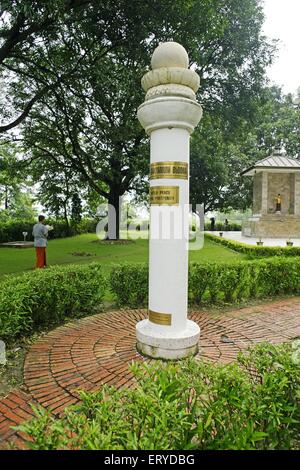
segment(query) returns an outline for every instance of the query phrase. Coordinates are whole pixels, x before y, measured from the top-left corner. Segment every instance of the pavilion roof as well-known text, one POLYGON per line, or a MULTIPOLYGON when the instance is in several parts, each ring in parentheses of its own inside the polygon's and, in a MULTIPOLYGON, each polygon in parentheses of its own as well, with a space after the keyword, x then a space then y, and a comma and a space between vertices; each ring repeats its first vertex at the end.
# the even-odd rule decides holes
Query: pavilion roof
POLYGON ((283 154, 276 153, 272 155, 257 162, 253 165, 242 172, 242 176, 253 176, 257 172, 264 170, 274 170, 277 172, 281 170, 285 172, 288 170, 291 171, 300 171, 300 160, 288 157, 283 154))

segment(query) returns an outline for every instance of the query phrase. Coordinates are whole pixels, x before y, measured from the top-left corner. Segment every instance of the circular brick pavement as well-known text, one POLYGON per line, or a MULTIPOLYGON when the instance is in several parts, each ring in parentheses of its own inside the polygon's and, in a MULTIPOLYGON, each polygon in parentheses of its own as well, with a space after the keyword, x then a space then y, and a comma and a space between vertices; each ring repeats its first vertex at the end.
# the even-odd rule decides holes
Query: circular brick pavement
MULTIPOLYGON (((147 316, 146 310, 123 310, 115 312, 106 312, 74 321, 58 328, 43 337, 31 347, 26 357, 24 368, 24 390, 16 389, 0 400, 0 449, 12 443, 18 448, 26 448, 23 432, 15 431, 13 427, 31 418, 33 414, 30 403, 43 405, 56 415, 62 413, 66 406, 79 402, 78 390, 98 390, 103 383, 112 384, 118 387, 130 387, 133 383, 133 378, 129 370, 129 363, 144 360, 135 350, 135 324, 147 316)), ((234 361, 237 353, 248 347, 250 343, 265 341, 280 343, 300 336, 300 296, 288 299, 236 310, 219 315, 191 310, 189 317, 200 325, 201 330, 198 359, 226 363, 234 361)))
MULTIPOLYGON (((25 384, 33 399, 56 414, 62 412, 66 406, 78 402, 78 389, 91 391, 96 390, 104 383, 118 387, 127 387, 133 385, 133 378, 129 368, 130 362, 145 360, 135 350, 135 324, 147 316, 146 310, 121 310, 119 311, 102 313, 81 319, 55 329, 32 346, 25 360, 24 375, 25 384)), ((201 326, 201 330, 198 359, 228 363, 234 360, 238 352, 248 347, 250 343, 264 341, 283 342, 299 334, 299 303, 295 304, 289 300, 288 305, 283 301, 259 307, 257 313, 254 308, 240 310, 217 316, 210 313, 191 311, 189 317, 201 326), (293 313, 296 308, 295 319, 293 313)))

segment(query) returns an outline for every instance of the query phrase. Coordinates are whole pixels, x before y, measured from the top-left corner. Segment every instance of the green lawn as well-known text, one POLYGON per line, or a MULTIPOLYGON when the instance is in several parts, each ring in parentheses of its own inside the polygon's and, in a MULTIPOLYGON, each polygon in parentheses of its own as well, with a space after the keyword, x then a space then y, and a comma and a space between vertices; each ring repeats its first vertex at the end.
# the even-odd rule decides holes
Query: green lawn
MULTIPOLYGON (((107 245, 92 243, 97 237, 93 234, 86 234, 78 236, 49 241, 47 252, 47 257, 48 265, 75 263, 85 263, 95 261, 101 262, 105 268, 109 269, 112 263, 129 262, 143 262, 147 261, 148 255, 148 240, 136 240, 134 243, 125 245, 107 245), (72 253, 83 253, 81 252, 94 254, 89 257, 83 256, 76 256, 72 253)), ((0 247, 0 275, 19 272, 33 269, 35 260, 35 253, 33 248, 22 249, 12 248, 4 248, 0 247)), ((248 259, 246 255, 241 254, 234 252, 227 248, 206 239, 203 249, 195 251, 190 251, 190 261, 211 261, 226 262, 237 261, 243 259, 248 259)))

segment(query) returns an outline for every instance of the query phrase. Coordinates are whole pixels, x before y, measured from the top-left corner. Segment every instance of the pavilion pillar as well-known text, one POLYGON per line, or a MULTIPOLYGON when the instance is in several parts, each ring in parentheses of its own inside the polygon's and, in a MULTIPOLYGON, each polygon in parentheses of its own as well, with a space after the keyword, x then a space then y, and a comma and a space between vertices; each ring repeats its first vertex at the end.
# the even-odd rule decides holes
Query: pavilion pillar
POLYGON ((294 214, 299 217, 300 217, 300 174, 299 172, 295 172, 295 181, 294 200, 294 214))
POLYGON ((262 174, 262 186, 261 211, 262 215, 267 214, 268 212, 268 173, 265 171, 263 171, 262 174))
POLYGON ((149 251, 149 317, 136 325, 137 347, 140 353, 154 358, 171 359, 179 359, 197 353, 200 329, 197 324, 187 319, 188 273, 189 195, 189 144, 190 136, 202 115, 202 107, 197 103, 195 93, 199 87, 199 76, 188 68, 188 55, 182 46, 174 42, 167 42, 159 45, 154 51, 151 62, 152 70, 143 76, 142 85, 146 93, 145 101, 138 109, 138 118, 150 138, 150 228, 149 251))

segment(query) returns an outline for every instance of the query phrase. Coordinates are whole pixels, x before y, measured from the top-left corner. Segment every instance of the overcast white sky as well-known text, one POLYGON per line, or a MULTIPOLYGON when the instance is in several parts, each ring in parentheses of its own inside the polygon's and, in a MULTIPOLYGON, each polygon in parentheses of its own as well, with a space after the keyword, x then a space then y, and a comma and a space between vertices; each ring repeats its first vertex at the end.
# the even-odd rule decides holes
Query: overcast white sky
POLYGON ((266 20, 264 28, 264 33, 270 37, 280 39, 278 57, 268 72, 269 77, 275 84, 283 86, 284 93, 295 92, 300 85, 300 0, 264 0, 266 20))

